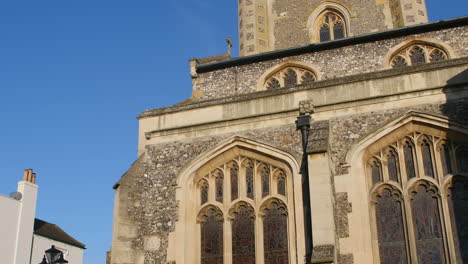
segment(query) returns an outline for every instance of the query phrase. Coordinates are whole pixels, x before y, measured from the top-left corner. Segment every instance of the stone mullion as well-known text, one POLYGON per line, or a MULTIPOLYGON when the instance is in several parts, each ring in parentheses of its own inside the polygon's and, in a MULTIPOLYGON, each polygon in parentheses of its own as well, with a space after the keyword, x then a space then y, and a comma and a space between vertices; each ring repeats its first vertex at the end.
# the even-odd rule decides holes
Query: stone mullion
POLYGON ((408 181, 408 177, 406 167, 404 154, 403 147, 404 143, 403 142, 399 142, 397 146, 397 156, 399 164, 400 174, 401 186, 405 187, 406 186, 408 181))
POLYGON ((256 263, 259 264, 264 264, 265 260, 264 259, 264 243, 263 220, 263 216, 260 215, 260 212, 255 219, 256 224, 255 225, 255 229, 256 233, 255 238, 255 244, 256 248, 255 252, 256 263))
POLYGON ((386 151, 382 151, 380 154, 381 174, 382 172, 382 182, 387 182, 390 180, 388 172, 388 164, 387 153, 386 151))
POLYGON ((239 166, 238 179, 238 195, 240 200, 245 200, 247 197, 247 192, 246 183, 247 185, 246 178, 246 167, 244 166, 239 166))
POLYGON ((226 207, 226 211, 229 210, 229 207, 231 203, 231 170, 230 170, 228 165, 226 164, 224 164, 223 179, 223 204, 225 209, 226 207))
POLYGON ((440 151, 443 147, 443 140, 439 140, 436 144, 434 141, 434 150, 433 157, 435 169, 435 173, 437 174, 437 178, 440 185, 441 186, 443 186, 444 181, 445 177, 445 174, 443 170, 443 166, 441 158, 442 152, 440 151))
POLYGON ((407 228, 408 240, 408 244, 410 253, 411 261, 410 263, 414 264, 418 264, 416 240, 414 227, 412 219, 413 219, 411 207, 411 198, 407 197, 403 199, 403 205, 405 209, 406 213, 406 215, 405 213, 408 230, 407 228))
POLYGON ((448 202, 448 189, 444 189, 446 188, 440 190, 441 194, 440 203, 441 207, 440 211, 442 212, 442 217, 441 221, 445 224, 441 225, 444 227, 444 231, 446 235, 446 243, 445 249, 447 258, 448 256, 448 263, 456 263, 456 253, 453 234, 452 227, 452 222, 450 216, 450 212, 448 202), (444 191, 446 190, 447 192, 444 191))
POLYGON ((224 241, 224 260, 224 264, 232 264, 232 257, 233 259, 232 252, 232 219, 228 216, 227 216, 224 222, 224 237, 223 235, 224 241))
POLYGON ((208 203, 212 203, 213 204, 216 200, 216 176, 211 173, 209 173, 208 178, 209 185, 208 192, 208 203))

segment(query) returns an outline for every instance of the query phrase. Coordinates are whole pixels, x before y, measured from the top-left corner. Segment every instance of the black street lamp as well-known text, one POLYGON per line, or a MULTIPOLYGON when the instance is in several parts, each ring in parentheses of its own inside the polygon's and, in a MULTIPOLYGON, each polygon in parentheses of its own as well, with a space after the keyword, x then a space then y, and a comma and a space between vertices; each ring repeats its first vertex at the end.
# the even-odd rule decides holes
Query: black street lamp
POLYGON ((303 213, 304 219, 304 228, 305 250, 305 264, 311 264, 312 259, 313 247, 312 220, 311 204, 310 197, 309 174, 307 151, 309 132, 311 124, 312 119, 310 115, 314 112, 313 104, 309 101, 300 102, 300 114, 297 118, 296 123, 296 128, 301 131, 303 152, 301 168, 302 182, 303 213))
POLYGON ((49 249, 45 251, 45 254, 43 258, 41 263, 38 264, 65 264, 69 262, 63 258, 63 252, 57 249, 56 249, 54 245, 51 245, 53 246, 49 249))

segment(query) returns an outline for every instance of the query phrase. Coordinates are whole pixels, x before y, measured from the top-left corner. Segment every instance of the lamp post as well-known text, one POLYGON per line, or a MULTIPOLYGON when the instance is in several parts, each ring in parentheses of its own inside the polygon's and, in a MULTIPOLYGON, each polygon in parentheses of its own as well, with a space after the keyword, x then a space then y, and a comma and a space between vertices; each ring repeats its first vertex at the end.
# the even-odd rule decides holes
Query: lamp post
POLYGON ((53 246, 49 249, 45 251, 45 254, 43 258, 41 263, 38 264, 65 264, 69 262, 63 258, 63 252, 57 249, 56 249, 54 245, 51 245, 53 246))
POLYGON ((311 264, 312 259, 313 245, 312 222, 312 217, 310 197, 309 172, 308 164, 307 149, 309 133, 311 122, 312 119, 310 115, 314 112, 313 104, 309 101, 300 102, 300 114, 297 118, 296 123, 296 129, 301 131, 303 152, 301 168, 302 182, 302 190, 304 222, 305 255, 305 264, 311 264))

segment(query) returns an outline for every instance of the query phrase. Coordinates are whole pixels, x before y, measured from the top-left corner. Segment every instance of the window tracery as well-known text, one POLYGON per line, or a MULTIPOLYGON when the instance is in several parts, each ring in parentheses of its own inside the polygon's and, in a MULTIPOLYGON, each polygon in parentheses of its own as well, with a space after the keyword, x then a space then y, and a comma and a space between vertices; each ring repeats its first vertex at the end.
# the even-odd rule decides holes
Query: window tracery
POLYGON ((340 39, 346 37, 345 22, 342 14, 337 11, 329 9, 324 11, 318 18, 317 24, 320 38, 320 42, 340 39))
POLYGON ((390 59, 390 63, 391 67, 395 68, 414 65, 422 64, 426 63, 446 60, 449 58, 448 53, 444 50, 438 47, 428 44, 417 43, 409 46, 399 51, 390 59))
POLYGON ((288 66, 281 69, 268 77, 266 81, 265 80, 265 85, 266 89, 275 89, 295 86, 301 84, 305 84, 314 82, 318 79, 316 75, 313 71, 300 67, 288 66))
POLYGON ((368 171, 368 180, 373 208, 375 236, 379 244, 379 256, 381 264, 400 263, 453 263, 453 257, 457 260, 457 264, 468 260, 468 228, 460 224, 468 222, 468 176, 463 167, 466 162, 466 143, 449 141, 440 134, 432 135, 427 133, 413 132, 401 138, 370 156, 367 161, 368 171), (412 243, 416 248, 409 247, 412 243), (448 245, 454 243, 454 248, 448 245), (451 234, 445 230, 452 230, 451 234), (398 171, 401 167, 403 172, 398 171), (384 160, 380 162, 382 156, 384 160), (447 216, 443 214, 449 212, 447 216))
POLYGON ((285 264, 290 263, 289 247, 288 208, 285 202, 291 199, 288 195, 288 179, 289 175, 285 169, 265 161, 240 155, 231 160, 200 176, 197 187, 202 199, 199 211, 200 239, 201 244, 200 264, 218 264, 225 263, 227 255, 233 258, 229 263, 238 264, 255 264, 258 259, 258 251, 263 252, 264 263, 285 264), (208 183, 214 183, 213 197, 204 194, 208 192, 208 183), (256 239, 256 233, 263 232, 263 241, 256 239), (256 222, 258 216, 262 220, 256 222), (223 194, 223 189, 229 191, 223 194), (227 235, 226 228, 230 229, 227 235), (230 251, 226 252, 227 247, 230 251))

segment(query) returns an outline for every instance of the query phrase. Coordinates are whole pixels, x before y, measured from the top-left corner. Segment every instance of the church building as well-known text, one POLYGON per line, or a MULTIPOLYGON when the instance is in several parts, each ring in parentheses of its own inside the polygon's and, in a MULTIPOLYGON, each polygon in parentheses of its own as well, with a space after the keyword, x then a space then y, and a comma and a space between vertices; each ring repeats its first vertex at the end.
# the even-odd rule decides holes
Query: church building
POLYGON ((225 54, 189 60, 193 96, 173 106, 144 111, 139 116, 138 159, 114 186, 115 196, 112 247, 107 261, 112 264, 298 264, 309 263, 332 264, 462 264, 468 262, 468 16, 429 23, 425 0, 238 0, 239 49, 240 57, 232 58, 230 50, 225 54))

